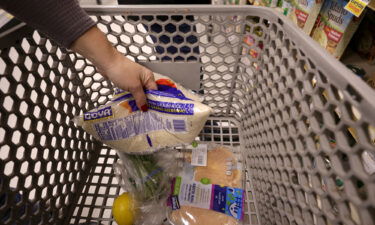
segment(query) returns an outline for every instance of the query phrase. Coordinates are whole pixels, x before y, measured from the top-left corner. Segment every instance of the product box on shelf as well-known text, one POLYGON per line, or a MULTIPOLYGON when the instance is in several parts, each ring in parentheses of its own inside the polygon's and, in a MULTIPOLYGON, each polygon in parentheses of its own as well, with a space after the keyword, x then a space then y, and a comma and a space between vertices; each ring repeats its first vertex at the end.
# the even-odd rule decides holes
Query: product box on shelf
POLYGON ((312 32, 311 33, 312 38, 315 40, 330 53, 337 58, 341 57, 363 18, 363 14, 361 17, 356 17, 344 8, 348 1, 344 0, 326 0, 323 5, 316 21, 312 32))
POLYGON ((300 28, 308 35, 310 35, 321 8, 323 4, 323 0, 296 0, 292 2, 292 6, 293 6, 290 13, 289 14, 289 18, 300 28))

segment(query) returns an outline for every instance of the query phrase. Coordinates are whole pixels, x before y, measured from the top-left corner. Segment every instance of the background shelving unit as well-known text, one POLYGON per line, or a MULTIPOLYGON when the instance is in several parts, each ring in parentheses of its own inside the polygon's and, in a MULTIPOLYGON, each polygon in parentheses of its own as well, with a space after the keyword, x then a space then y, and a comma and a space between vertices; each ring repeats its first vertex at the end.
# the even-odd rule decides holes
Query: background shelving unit
MULTIPOLYGON (((339 60, 345 65, 351 65, 362 69, 366 72, 366 76, 372 76, 375 83, 375 62, 371 63, 366 59, 360 56, 360 54, 353 49, 353 45, 349 44, 345 50, 345 51, 343 55, 339 60)), ((362 13, 375 12, 375 0, 373 0, 368 4, 367 9, 362 13)), ((257 0, 259 1, 253 0, 247 0, 247 2, 246 3, 242 3, 242 5, 246 4, 251 5, 266 4, 267 1, 263 0, 264 1, 257 0)), ((234 0, 225 0, 224 4, 231 5, 233 1, 234 0)), ((351 42, 355 42, 357 37, 354 33, 351 42)), ((276 8, 274 9, 278 11, 282 13, 280 8, 276 8)), ((360 32, 360 27, 359 27, 356 32, 360 32)), ((362 21, 362 23, 366 20, 366 16, 362 21)), ((244 40, 245 42, 246 44, 246 40, 244 40)))
POLYGON ((369 3, 368 7, 373 10, 375 11, 375 0, 373 0, 369 3))

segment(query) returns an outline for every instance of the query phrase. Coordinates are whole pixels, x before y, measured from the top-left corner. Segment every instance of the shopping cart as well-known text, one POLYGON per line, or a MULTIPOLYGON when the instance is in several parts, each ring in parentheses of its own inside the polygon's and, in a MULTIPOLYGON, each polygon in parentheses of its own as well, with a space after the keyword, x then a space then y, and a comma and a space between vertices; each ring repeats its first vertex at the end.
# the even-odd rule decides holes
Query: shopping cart
MULTIPOLYGON (((90 7, 86 8, 117 49, 136 61, 159 62, 165 61, 187 65, 199 63, 198 78, 201 84, 197 91, 205 95, 205 103, 213 108, 214 112, 199 136, 200 141, 213 142, 240 147, 245 176, 246 202, 245 224, 312 224, 316 225, 353 224, 375 225, 375 177, 374 173, 375 135, 375 92, 321 48, 286 19, 267 8, 214 6, 126 6, 121 7, 90 7), (149 26, 160 26, 161 33, 146 32, 149 26), (182 46, 200 51, 179 51, 182 46), (192 26, 188 31, 179 30, 179 26, 192 26), (175 53, 159 50, 175 47, 175 53), (188 36, 195 36, 198 41, 188 42, 188 36), (185 42, 177 43, 172 41, 176 36, 185 42), (158 42, 161 35, 170 42, 158 42), (176 30, 164 29, 168 26, 174 26, 176 30)), ((50 40, 26 25, 0 38, 0 122, 0 223, 5 225, 28 224, 114 224, 111 215, 111 206, 120 189, 112 169, 113 164, 117 159, 116 151, 102 145, 72 123, 71 119, 81 113, 109 101, 113 90, 112 83, 100 76, 90 62, 79 55, 58 47, 50 40)))

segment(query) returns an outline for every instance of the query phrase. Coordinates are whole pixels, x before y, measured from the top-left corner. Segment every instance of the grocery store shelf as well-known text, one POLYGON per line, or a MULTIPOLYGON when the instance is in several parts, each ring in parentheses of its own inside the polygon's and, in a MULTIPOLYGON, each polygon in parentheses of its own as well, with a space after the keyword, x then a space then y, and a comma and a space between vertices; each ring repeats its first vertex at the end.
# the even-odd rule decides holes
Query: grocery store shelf
POLYGON ((369 8, 375 11, 375 0, 372 0, 368 5, 369 8))
POLYGON ((348 50, 343 56, 341 60, 342 63, 346 65, 349 64, 357 66, 365 70, 366 72, 366 74, 370 74, 375 73, 375 64, 371 64, 366 60, 360 57, 359 54, 351 50, 348 50))

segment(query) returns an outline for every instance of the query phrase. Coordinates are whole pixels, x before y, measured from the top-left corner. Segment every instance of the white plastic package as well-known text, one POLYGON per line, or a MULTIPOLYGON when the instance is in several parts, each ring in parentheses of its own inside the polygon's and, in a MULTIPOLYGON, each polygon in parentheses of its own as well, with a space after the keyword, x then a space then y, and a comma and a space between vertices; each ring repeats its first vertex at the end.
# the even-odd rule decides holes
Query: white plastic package
POLYGON ((112 101, 75 118, 75 122, 98 140, 111 147, 120 151, 130 153, 151 153, 163 147, 170 147, 185 143, 191 143, 200 132, 211 112, 211 108, 205 105, 199 101, 199 96, 189 91, 165 76, 157 75, 156 82, 159 90, 146 90, 149 111, 145 112, 139 110, 132 95, 129 92, 117 91, 112 101))
POLYGON ((206 163, 201 162, 207 166, 193 166, 194 156, 194 149, 192 154, 184 154, 185 162, 182 170, 172 183, 172 192, 168 203, 170 207, 168 215, 169 222, 174 225, 239 225, 244 213, 244 192, 242 182, 242 166, 231 150, 233 149, 226 146, 212 145, 208 145, 207 157, 201 157, 207 159, 206 163))

